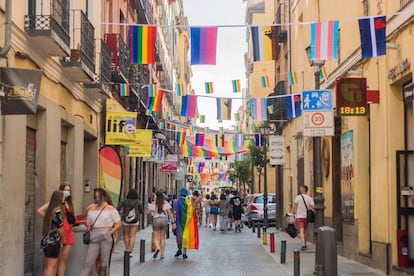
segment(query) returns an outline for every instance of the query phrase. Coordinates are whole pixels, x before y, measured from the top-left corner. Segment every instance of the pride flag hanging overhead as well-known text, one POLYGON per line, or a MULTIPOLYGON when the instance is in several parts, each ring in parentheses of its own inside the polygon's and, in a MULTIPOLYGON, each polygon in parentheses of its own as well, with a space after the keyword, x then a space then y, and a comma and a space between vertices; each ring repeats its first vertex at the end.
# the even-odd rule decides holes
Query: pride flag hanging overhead
POLYGON ((216 58, 217 36, 217 27, 190 27, 191 41, 191 64, 195 65, 199 64, 203 64, 216 65, 216 58))
POLYGON ((213 87, 213 83, 211 82, 205 82, 205 90, 206 94, 212 94, 214 91, 213 87))
POLYGON ((252 98, 251 100, 250 98, 251 116, 253 121, 263 121, 267 120, 267 99, 265 98, 252 98))
POLYGON ((184 94, 183 85, 180 83, 176 85, 177 95, 179 96, 183 96, 184 94))
POLYGON ((155 97, 148 97, 146 108, 150 111, 159 112, 161 111, 162 101, 164 95, 164 91, 163 90, 159 90, 155 93, 155 97))
POLYGON ((267 75, 263 75, 265 76, 261 76, 261 84, 263 88, 265 88, 269 87, 269 79, 267 75))
POLYGON ((216 99, 217 107, 217 119, 220 120, 231 120, 231 112, 232 100, 229 98, 218 98, 216 99))
POLYGON ((240 80, 232 80, 232 85, 234 94, 235 93, 237 93, 241 91, 240 84, 240 80))
POLYGON ((155 97, 156 93, 156 85, 154 84, 149 84, 148 87, 148 96, 151 97, 155 97))
POLYGON ((290 85, 295 85, 297 82, 297 76, 296 72, 292 71, 290 71, 289 74, 289 81, 290 85))
POLYGON ((134 26, 130 25, 129 28, 129 39, 130 61, 131 64, 151 64, 155 63, 155 49, 156 35, 157 31, 156 26, 134 26))
POLYGON ((123 97, 129 96, 129 85, 126 83, 121 83, 120 86, 120 96, 125 96, 123 97))
POLYGON ((301 115, 301 111, 300 107, 301 103, 301 98, 300 94, 292 94, 294 95, 289 95, 286 97, 287 115, 288 119, 292 119, 300 116, 301 115))
POLYGON ((376 17, 371 17, 367 18, 359 19, 359 23, 361 43, 362 57, 367 58, 384 55, 386 54, 386 16, 378 16, 376 17))
POLYGON ((186 95, 182 97, 182 103, 181 116, 187 117, 190 118, 196 118, 197 102, 197 96, 195 95, 186 95))
POLYGON ((262 61, 273 60, 272 47, 272 43, 273 33, 271 27, 269 26, 261 27, 263 26, 254 26, 256 27, 251 27, 252 40, 253 46, 253 55, 254 61, 262 61))
POLYGON ((337 59, 338 53, 338 39, 339 25, 339 21, 324 21, 326 22, 311 23, 311 37, 310 56, 311 60, 322 60, 337 59))
POLYGON ((205 123, 205 115, 200 115, 199 117, 200 123, 205 123))

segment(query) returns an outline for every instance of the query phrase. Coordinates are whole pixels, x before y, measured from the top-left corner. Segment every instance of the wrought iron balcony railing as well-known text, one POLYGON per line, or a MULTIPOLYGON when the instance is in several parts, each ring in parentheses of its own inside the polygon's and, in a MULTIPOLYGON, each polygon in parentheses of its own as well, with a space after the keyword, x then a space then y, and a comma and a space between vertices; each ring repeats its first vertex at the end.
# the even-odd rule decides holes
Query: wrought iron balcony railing
POLYGON ((89 69, 94 70, 95 68, 95 46, 94 31, 94 27, 87 17, 83 11, 79 11, 80 13, 81 27, 81 38, 80 45, 81 55, 81 59, 89 69))
POLYGON ((100 71, 101 81, 104 82, 110 82, 111 80, 111 71, 112 67, 111 56, 111 52, 104 40, 101 40, 101 53, 100 60, 101 64, 100 71))
POLYGON ((125 81, 128 76, 128 74, 130 63, 129 51, 127 45, 123 40, 120 34, 114 33, 109 33, 105 35, 107 45, 111 52, 112 60, 112 71, 116 71, 121 73, 125 79, 125 81))

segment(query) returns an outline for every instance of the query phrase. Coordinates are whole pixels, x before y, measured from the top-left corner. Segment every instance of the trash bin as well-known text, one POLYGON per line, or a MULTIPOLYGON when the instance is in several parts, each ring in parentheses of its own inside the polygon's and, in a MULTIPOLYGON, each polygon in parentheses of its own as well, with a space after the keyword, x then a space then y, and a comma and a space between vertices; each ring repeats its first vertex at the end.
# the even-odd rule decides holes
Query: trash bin
POLYGON ((65 274, 68 275, 80 275, 80 274, 83 264, 86 251, 86 246, 83 242, 83 235, 86 231, 86 225, 82 224, 81 225, 75 226, 73 228, 75 236, 75 242, 72 246, 71 252, 67 261, 65 274))

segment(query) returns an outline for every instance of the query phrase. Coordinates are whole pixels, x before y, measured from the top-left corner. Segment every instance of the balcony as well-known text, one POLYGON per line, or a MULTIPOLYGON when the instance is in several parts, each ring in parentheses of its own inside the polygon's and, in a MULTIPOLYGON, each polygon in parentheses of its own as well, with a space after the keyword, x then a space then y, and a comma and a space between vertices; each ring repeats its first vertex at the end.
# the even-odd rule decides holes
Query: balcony
POLYGON ((112 81, 117 82, 124 83, 128 81, 128 73, 130 64, 130 60, 128 46, 123 40, 120 34, 113 33, 105 34, 106 43, 111 52, 112 68, 112 81))
POLYGON ((140 23, 145 24, 151 24, 153 21, 153 13, 151 5, 149 0, 140 0, 140 8, 137 9, 138 19, 140 23))
POLYGON ((63 67, 63 71, 74 81, 79 82, 89 82, 95 79, 95 44, 94 27, 82 10, 73 10, 73 24, 72 45, 78 48, 72 48, 70 56, 61 60, 61 63, 63 67))
POLYGON ((97 63, 96 77, 94 81, 95 82, 83 83, 84 87, 89 91, 93 93, 102 93, 107 96, 111 96, 111 88, 108 84, 111 80, 111 52, 104 41, 100 39, 100 43, 97 45, 98 47, 96 55, 96 60, 99 60, 99 63, 97 63))
MULTIPOLYGON (((270 114, 268 115, 270 123, 271 122, 275 122, 279 123, 283 121, 287 120, 286 98, 285 97, 281 97, 279 98, 272 98, 268 99, 268 105, 273 105, 275 112, 274 114, 270 114)), ((279 81, 276 86, 273 93, 269 94, 269 96, 278 96, 285 95, 286 93, 285 85, 285 81, 279 81)))
POLYGON ((37 14, 36 11, 30 10, 28 15, 25 15, 25 31, 29 36, 29 40, 33 48, 41 49, 45 55, 62 57, 67 56, 70 52, 69 17, 69 0, 63 0, 61 1, 54 1, 49 15, 37 14))

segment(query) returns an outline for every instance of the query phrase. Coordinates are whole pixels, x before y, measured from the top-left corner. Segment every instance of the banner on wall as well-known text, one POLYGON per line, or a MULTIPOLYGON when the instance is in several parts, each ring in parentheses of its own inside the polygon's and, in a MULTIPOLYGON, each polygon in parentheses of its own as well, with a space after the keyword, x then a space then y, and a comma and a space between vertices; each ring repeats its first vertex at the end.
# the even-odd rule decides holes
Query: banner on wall
POLYGON ((134 144, 136 139, 136 124, 137 112, 118 112, 106 111, 106 122, 105 143, 108 145, 123 145, 134 144))
POLYGON ((177 172, 178 162, 178 155, 176 155, 168 154, 165 158, 162 167, 162 172, 172 172, 176 173, 177 172))
POLYGON ((99 156, 100 178, 100 186, 106 189, 111 197, 113 202, 117 205, 119 203, 121 188, 122 190, 122 164, 121 159, 118 152, 111 146, 103 146, 99 151, 99 156))
POLYGON ((159 163, 159 164, 163 163, 164 159, 165 146, 160 143, 158 139, 152 139, 151 150, 151 155, 152 156, 143 158, 143 161, 148 162, 152 162, 159 163))
POLYGON ((354 167, 353 144, 353 131, 349 131, 341 135, 341 186, 342 208, 342 217, 344 221, 354 221, 354 191, 355 187, 354 172, 354 167))
POLYGON ((0 114, 4 115, 11 114, 36 114, 37 110, 40 87, 42 72, 41 70, 0 67, 0 97, 2 98, 1 105, 1 110, 0 114))
POLYGON ((126 145, 126 155, 129 157, 151 157, 152 143, 152 130, 142 129, 136 129, 136 131, 135 135, 136 139, 134 144, 126 145))

